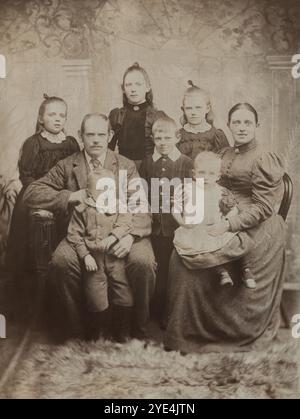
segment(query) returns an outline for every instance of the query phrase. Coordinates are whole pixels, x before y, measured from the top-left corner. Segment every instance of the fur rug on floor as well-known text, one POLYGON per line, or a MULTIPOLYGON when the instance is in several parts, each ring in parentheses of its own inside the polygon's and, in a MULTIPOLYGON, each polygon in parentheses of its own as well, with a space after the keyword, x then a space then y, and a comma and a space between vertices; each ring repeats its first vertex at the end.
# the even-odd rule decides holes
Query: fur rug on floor
POLYGON ((287 344, 287 340, 275 343, 268 351, 262 352, 193 355, 182 356, 175 352, 165 352, 160 344, 152 343, 148 345, 136 340, 124 345, 115 344, 100 340, 96 343, 70 342, 64 346, 58 346, 42 344, 35 344, 25 358, 14 377, 0 394, 1 398, 116 398, 152 398, 156 399, 169 398, 174 399, 191 398, 294 398, 299 397, 296 341, 287 344))

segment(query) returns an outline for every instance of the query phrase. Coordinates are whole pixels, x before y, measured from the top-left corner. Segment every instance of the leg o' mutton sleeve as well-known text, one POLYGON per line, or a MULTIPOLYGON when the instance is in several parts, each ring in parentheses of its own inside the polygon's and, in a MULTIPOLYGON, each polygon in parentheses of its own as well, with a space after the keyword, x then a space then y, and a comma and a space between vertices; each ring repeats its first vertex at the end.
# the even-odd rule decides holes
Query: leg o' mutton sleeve
POLYGON ((70 140, 69 155, 76 154, 74 153, 80 152, 80 148, 78 143, 74 137, 70 137, 70 140))
POLYGON ((217 152, 227 147, 229 147, 229 143, 227 138, 225 134, 221 129, 217 129, 216 132, 214 140, 214 151, 217 152))
POLYGON ((281 184, 284 171, 283 163, 279 157, 273 153, 265 153, 256 160, 255 160, 252 171, 252 203, 248 207, 244 209, 236 216, 228 217, 231 232, 236 232, 249 229, 256 226, 274 214, 274 208, 276 200, 276 195, 281 184))

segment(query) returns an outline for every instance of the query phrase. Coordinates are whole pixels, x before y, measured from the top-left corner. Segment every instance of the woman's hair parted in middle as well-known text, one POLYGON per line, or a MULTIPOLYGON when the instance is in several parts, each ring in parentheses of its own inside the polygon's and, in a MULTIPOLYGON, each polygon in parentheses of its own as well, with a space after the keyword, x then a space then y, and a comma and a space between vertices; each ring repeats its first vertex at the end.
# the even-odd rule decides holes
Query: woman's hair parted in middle
POLYGON ((154 104, 153 103, 153 93, 149 76, 145 69, 139 65, 140 64, 136 62, 126 70, 123 76, 122 84, 123 96, 123 104, 124 106, 128 104, 128 99, 124 91, 125 81, 127 75, 132 72, 136 71, 140 72, 143 76, 146 84, 147 86, 150 90, 146 94, 146 102, 150 105, 154 104))
POLYGON ((206 115, 206 122, 211 125, 213 126, 214 119, 214 115, 212 109, 211 103, 210 94, 207 90, 201 88, 195 85, 192 80, 188 80, 188 84, 189 86, 185 91, 183 99, 182 108, 183 114, 181 118, 181 122, 183 127, 188 121, 185 114, 184 109, 185 101, 186 97, 191 96, 195 96, 199 95, 205 99, 206 103, 210 108, 209 112, 206 115))
POLYGON ((39 121, 42 120, 46 110, 46 108, 49 104, 57 102, 60 103, 64 104, 66 108, 66 114, 68 111, 68 106, 66 102, 62 98, 54 96, 50 97, 46 94, 43 95, 44 99, 41 105, 40 106, 38 113, 38 117, 36 125, 36 134, 40 134, 43 130, 43 124, 39 121))
POLYGON ((256 124, 258 124, 259 120, 258 118, 258 114, 256 110, 251 104, 247 103, 239 103, 235 105, 229 110, 228 117, 228 123, 230 124, 232 116, 236 111, 243 109, 250 111, 254 115, 256 124))

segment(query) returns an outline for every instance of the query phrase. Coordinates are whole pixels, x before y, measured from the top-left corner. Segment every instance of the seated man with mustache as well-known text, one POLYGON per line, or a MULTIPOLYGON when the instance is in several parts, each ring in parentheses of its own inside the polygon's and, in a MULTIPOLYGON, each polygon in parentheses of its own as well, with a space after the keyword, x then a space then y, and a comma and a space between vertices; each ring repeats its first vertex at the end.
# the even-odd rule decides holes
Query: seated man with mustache
MULTIPOLYGON (((111 170, 116 177, 117 185, 120 171, 127 171, 127 182, 139 177, 135 164, 126 158, 111 151, 107 148, 112 135, 108 118, 101 114, 88 114, 83 120, 79 135, 83 141, 84 149, 60 162, 44 177, 29 186, 24 197, 25 203, 31 208, 39 208, 54 212, 58 216, 70 216, 74 207, 83 203, 86 198, 87 179, 90 172, 100 168, 111 170)), ((151 233, 151 219, 149 214, 133 214, 133 229, 131 233, 124 237, 113 247, 114 255, 120 258, 127 256, 126 265, 126 270, 132 287, 135 304, 134 311, 134 325, 133 336, 141 339, 147 337, 147 324, 149 320, 149 304, 154 290, 156 265, 152 247, 149 237, 151 233)), ((57 324, 64 335, 60 338, 82 337, 85 331, 84 320, 86 314, 83 287, 83 264, 70 244, 64 239, 59 245, 53 256, 49 275, 51 299, 57 303, 52 315, 57 317, 57 324)), ((118 319, 122 320, 131 315, 118 307, 114 307, 119 313, 118 319)))

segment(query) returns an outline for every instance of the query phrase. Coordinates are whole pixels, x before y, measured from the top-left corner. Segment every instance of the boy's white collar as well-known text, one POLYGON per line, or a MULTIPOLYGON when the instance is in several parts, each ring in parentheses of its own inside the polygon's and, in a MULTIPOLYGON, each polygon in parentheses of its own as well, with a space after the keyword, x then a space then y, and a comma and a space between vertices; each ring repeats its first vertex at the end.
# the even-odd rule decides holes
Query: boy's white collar
POLYGON ((157 150, 158 149, 155 149, 152 157, 154 162, 156 162, 161 158, 165 157, 171 159, 174 163, 181 155, 180 151, 179 151, 176 146, 171 153, 167 156, 164 156, 160 154, 157 150))

